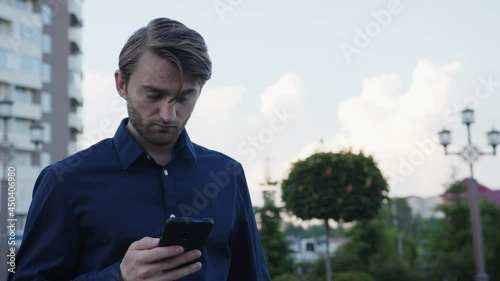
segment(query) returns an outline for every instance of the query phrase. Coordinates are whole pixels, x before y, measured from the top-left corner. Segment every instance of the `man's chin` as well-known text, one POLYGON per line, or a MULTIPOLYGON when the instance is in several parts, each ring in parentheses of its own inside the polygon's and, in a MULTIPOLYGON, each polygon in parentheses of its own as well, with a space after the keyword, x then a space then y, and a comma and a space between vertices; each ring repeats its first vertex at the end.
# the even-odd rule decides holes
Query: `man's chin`
POLYGON ((148 142, 156 146, 168 146, 173 144, 177 141, 178 135, 179 137, 178 131, 172 132, 172 131, 167 133, 165 132, 159 132, 149 136, 147 139, 148 142))

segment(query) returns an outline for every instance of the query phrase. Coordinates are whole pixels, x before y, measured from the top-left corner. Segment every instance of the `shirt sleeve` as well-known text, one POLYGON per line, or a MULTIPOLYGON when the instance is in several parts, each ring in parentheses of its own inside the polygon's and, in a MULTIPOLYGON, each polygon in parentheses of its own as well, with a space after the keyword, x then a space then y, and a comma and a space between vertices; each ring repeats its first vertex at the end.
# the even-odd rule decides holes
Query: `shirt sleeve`
POLYGON ((78 281, 89 280, 104 280, 109 281, 113 280, 120 281, 119 261, 100 271, 87 273, 79 276, 75 276, 78 267, 80 246, 80 240, 78 228, 71 211, 66 204, 64 185, 62 180, 56 177, 50 165, 41 172, 34 186, 33 197, 28 213, 23 239, 16 260, 15 273, 10 273, 8 280, 12 281, 55 280, 73 280, 78 281))
POLYGON ((227 281, 268 281, 270 279, 257 226, 249 192, 243 169, 241 169, 241 173, 237 175, 237 181, 238 189, 236 201, 236 218, 235 225, 230 237, 231 261, 230 269, 227 281))

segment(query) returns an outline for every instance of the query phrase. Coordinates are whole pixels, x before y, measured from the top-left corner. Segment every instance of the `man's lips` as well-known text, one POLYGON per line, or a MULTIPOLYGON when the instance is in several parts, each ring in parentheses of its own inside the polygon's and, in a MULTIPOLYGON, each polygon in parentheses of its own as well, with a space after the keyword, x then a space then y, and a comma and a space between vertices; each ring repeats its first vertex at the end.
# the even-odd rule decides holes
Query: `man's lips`
POLYGON ((171 129, 178 128, 178 126, 176 125, 167 125, 153 124, 153 125, 158 127, 162 129, 171 129))

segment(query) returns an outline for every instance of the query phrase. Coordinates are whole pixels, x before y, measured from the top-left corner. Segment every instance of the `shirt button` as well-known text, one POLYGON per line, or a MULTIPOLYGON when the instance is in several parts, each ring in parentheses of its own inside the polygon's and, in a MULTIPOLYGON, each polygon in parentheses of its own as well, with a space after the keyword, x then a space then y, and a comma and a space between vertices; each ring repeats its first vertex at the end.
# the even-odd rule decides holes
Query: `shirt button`
POLYGON ((146 155, 147 159, 150 160, 152 158, 148 155, 146 155))
POLYGON ((165 168, 164 173, 165 174, 163 175, 168 176, 168 172, 165 168))

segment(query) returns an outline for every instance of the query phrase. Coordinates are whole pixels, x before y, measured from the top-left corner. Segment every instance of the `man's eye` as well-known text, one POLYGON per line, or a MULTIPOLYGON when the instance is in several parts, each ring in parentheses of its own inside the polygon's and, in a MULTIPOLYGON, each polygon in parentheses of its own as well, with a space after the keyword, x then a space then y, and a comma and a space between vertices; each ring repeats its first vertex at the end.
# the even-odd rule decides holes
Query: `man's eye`
POLYGON ((159 99, 161 96, 162 95, 154 94, 148 94, 146 95, 148 99, 155 100, 159 99))
POLYGON ((181 95, 178 100, 180 102, 184 102, 188 100, 189 100, 190 96, 186 95, 181 95))

